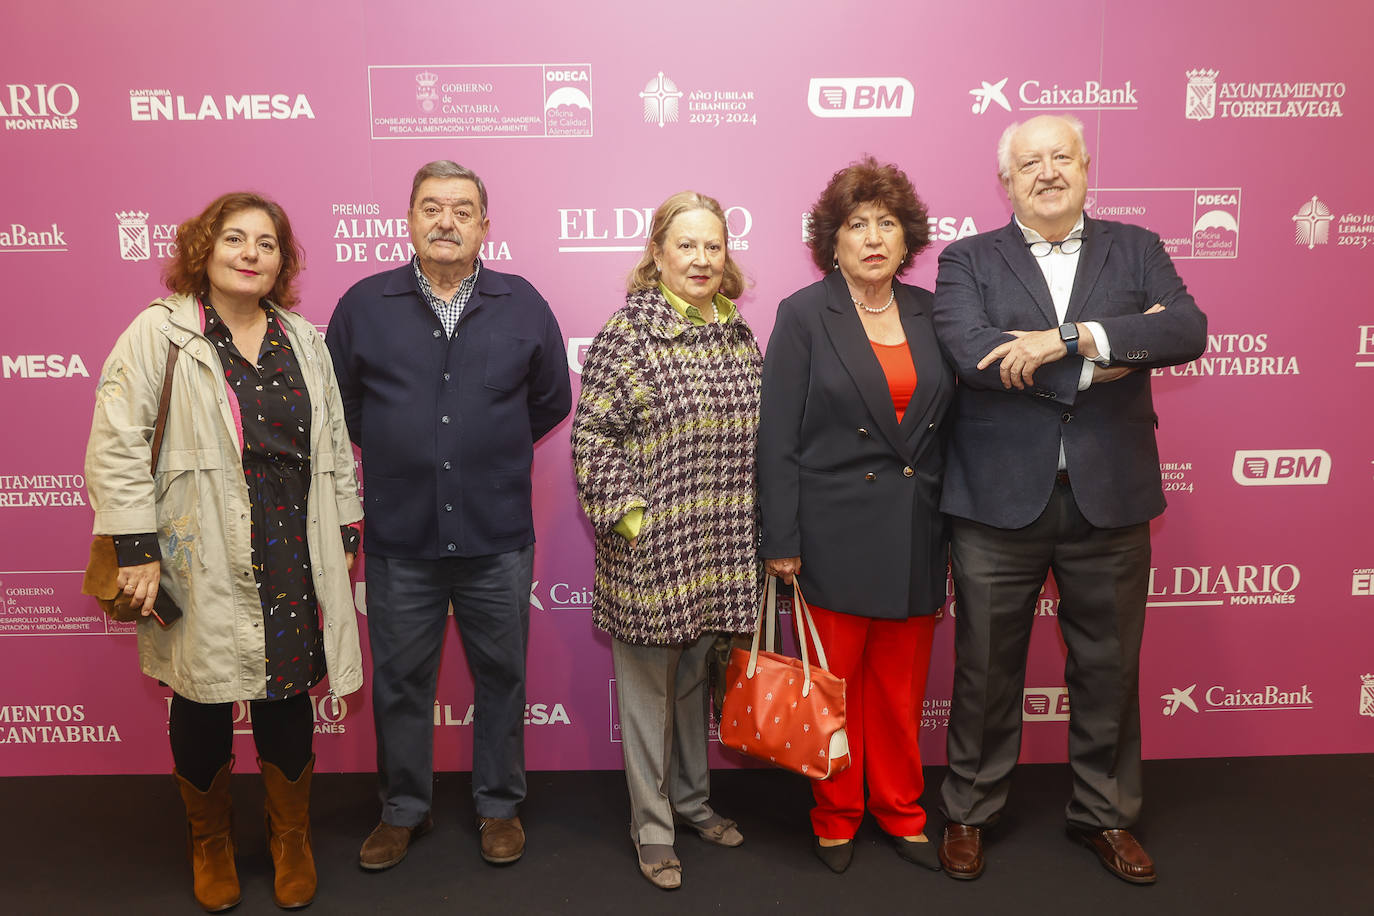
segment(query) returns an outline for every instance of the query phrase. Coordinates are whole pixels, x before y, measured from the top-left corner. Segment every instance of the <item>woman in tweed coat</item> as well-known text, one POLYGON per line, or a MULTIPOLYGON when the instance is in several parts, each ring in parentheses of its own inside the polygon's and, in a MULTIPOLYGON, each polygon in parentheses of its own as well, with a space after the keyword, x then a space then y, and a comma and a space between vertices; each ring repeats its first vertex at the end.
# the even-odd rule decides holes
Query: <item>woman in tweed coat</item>
POLYGON ((706 658, 717 633, 752 630, 760 577, 756 547, 755 452, 762 360, 755 337, 730 300, 744 289, 744 276, 729 255, 725 217, 717 200, 692 192, 680 192, 658 207, 642 259, 629 278, 627 299, 594 340, 585 358, 572 438, 579 498, 595 532, 594 624, 610 634, 632 819, 631 832, 642 874, 661 889, 679 887, 682 868, 674 847, 674 820, 692 827, 706 842, 735 847, 744 841, 735 823, 710 808, 706 728, 706 658))

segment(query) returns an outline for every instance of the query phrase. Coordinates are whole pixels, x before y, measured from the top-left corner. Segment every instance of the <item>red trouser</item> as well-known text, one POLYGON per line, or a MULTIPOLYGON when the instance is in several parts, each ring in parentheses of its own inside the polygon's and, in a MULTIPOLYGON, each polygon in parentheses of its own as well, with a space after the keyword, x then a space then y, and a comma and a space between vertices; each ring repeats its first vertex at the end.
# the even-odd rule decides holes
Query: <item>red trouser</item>
POLYGON ((933 615, 897 620, 875 619, 834 612, 812 605, 811 609, 832 673, 846 680, 846 730, 851 756, 851 767, 827 780, 812 781, 816 805, 810 814, 815 835, 827 839, 850 839, 855 835, 864 814, 864 782, 867 778, 869 808, 881 829, 892 836, 916 836, 924 831, 927 813, 918 804, 924 785, 918 740, 935 620, 933 615))

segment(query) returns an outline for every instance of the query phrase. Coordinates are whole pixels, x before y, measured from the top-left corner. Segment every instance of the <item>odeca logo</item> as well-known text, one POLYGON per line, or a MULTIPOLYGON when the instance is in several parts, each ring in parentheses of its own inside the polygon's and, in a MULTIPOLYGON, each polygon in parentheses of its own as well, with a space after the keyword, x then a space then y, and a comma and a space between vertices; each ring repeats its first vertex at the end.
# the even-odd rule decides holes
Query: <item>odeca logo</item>
POLYGON ((1198 684, 1194 683, 1185 688, 1173 687, 1159 698, 1163 701, 1162 715, 1172 718, 1184 710, 1194 713, 1207 713, 1241 711, 1299 711, 1314 709, 1313 697, 1308 684, 1284 688, 1271 684, 1256 688, 1234 689, 1224 685, 1214 685, 1207 688, 1199 698, 1196 694, 1198 684))
POLYGON ((1328 484, 1331 468, 1331 457, 1326 451, 1319 449, 1290 449, 1286 450, 1237 450, 1233 463, 1233 480, 1243 486, 1322 485, 1328 484))
POLYGON ((818 118, 879 118, 912 117, 915 91, 911 82, 905 77, 845 77, 811 78, 807 98, 809 111, 818 118))

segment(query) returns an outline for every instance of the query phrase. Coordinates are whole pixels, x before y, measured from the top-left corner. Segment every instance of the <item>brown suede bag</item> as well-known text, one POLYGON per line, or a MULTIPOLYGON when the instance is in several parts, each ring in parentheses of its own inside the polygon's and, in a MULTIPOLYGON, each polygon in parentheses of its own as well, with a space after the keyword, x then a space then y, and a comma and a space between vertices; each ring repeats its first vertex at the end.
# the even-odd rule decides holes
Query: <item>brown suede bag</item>
MULTIPOLYGON (((112 536, 102 535, 93 538, 81 590, 83 594, 94 597, 104 612, 115 621, 132 622, 141 620, 141 606, 136 607, 119 586, 117 580, 119 568, 112 536)), ((170 400, 174 366, 181 348, 170 343, 164 374, 151 448, 150 473, 155 474, 165 429, 170 400)))

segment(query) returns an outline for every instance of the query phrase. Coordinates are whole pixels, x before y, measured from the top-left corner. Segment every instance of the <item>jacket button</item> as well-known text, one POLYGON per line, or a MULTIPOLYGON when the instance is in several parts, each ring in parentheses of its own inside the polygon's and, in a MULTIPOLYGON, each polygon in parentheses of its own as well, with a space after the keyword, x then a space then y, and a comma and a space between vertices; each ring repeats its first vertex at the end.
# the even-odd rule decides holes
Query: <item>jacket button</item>
POLYGON ((1061 419, 1063 423, 1069 423, 1073 418, 1073 414, 1070 412, 1066 412, 1062 414, 1061 419))
POLYGON ((870 438, 869 431, 865 428, 858 428, 857 431, 858 435, 864 438, 870 438))
POLYGON ((445 504, 444 509, 447 512, 451 512, 453 508, 451 504, 445 504))
POLYGON ((905 477, 909 477, 913 476, 914 472, 913 468, 909 466, 904 467, 902 472, 905 477))
POLYGON ((444 461, 442 465, 443 469, 447 470, 451 469, 451 461, 444 461))
POLYGON ((442 415, 441 418, 441 423, 446 424, 450 424, 450 419, 448 415, 442 415))
POLYGON ((934 429, 936 425, 934 422, 932 422, 928 424, 928 429, 934 429))
POLYGON ((864 479, 867 481, 872 481, 876 479, 876 474, 869 472, 864 475, 864 479))
POLYGON ((452 551, 456 551, 456 545, 451 542, 447 544, 447 550, 452 551))
POLYGON ((437 329, 436 328, 433 332, 433 337, 438 339, 441 335, 441 331, 437 329))

